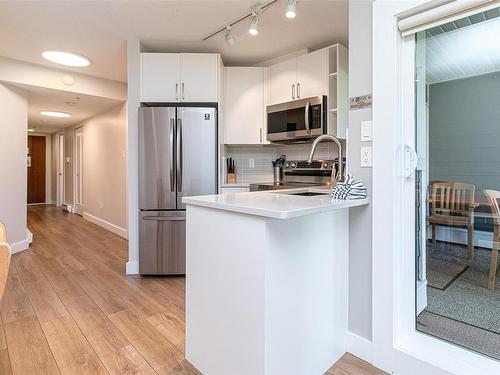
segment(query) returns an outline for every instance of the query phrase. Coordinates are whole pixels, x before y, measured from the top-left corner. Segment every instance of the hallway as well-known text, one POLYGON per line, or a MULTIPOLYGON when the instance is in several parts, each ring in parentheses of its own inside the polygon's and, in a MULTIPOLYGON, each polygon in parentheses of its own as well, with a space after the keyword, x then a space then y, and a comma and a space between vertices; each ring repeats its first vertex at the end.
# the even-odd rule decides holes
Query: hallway
MULTIPOLYGON (((184 358, 184 299, 185 277, 154 277, 124 276, 127 253, 127 241, 83 219, 53 206, 30 206, 28 210, 28 225, 34 236, 34 241, 29 250, 13 255, 4 297, 1 305, 0 346, 0 374, 174 374, 191 375, 200 374, 184 358)), ((385 373, 348 353, 326 373, 330 375, 380 375, 385 373)))

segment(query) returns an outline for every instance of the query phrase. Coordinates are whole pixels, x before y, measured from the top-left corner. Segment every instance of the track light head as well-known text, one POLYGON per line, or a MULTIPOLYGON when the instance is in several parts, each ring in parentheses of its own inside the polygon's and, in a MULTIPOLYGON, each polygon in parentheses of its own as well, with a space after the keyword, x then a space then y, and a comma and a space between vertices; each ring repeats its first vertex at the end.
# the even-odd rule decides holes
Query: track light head
POLYGON ((258 16, 256 12, 252 12, 252 16, 249 31, 249 33, 254 36, 258 34, 258 25, 259 21, 258 16))
POLYGON ((224 33, 224 38, 227 44, 231 46, 235 44, 235 39, 233 33, 232 35, 232 30, 231 26, 227 26, 224 33))
POLYGON ((292 19, 296 17, 296 8, 297 0, 288 0, 287 8, 286 13, 286 17, 292 19))

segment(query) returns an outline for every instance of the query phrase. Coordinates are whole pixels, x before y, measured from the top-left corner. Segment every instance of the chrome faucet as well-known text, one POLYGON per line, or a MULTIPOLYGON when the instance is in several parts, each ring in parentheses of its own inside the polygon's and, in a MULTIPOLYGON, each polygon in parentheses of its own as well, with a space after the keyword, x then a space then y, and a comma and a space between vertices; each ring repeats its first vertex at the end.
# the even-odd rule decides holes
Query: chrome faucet
POLYGON ((338 151, 338 169, 336 174, 334 168, 332 168, 331 181, 331 187, 335 186, 338 182, 342 182, 344 178, 343 173, 343 163, 342 150, 342 146, 338 138, 328 134, 324 134, 316 138, 313 143, 311 149, 308 159, 308 164, 312 163, 313 157, 318 144, 323 141, 328 140, 332 141, 337 145, 338 151))

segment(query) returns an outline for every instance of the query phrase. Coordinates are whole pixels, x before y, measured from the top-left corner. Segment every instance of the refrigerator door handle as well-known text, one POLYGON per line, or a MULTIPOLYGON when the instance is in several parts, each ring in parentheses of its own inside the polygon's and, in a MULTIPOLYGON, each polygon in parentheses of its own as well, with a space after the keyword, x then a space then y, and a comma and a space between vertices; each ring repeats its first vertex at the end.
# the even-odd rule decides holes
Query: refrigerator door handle
POLYGON ((143 215, 142 220, 155 221, 184 221, 187 219, 184 217, 176 217, 168 216, 170 217, 162 216, 144 216, 143 215))
POLYGON ((182 191, 182 177, 183 173, 182 168, 182 158, 183 154, 182 145, 182 121, 179 117, 178 119, 176 139, 177 143, 176 145, 177 155, 176 161, 177 163, 177 191, 180 192, 182 191))
POLYGON ((175 191, 174 174, 174 168, 173 161, 175 156, 174 149, 174 131, 175 119, 172 118, 170 124, 169 135, 169 139, 171 150, 171 155, 169 163, 170 175, 170 191, 173 192, 175 191))

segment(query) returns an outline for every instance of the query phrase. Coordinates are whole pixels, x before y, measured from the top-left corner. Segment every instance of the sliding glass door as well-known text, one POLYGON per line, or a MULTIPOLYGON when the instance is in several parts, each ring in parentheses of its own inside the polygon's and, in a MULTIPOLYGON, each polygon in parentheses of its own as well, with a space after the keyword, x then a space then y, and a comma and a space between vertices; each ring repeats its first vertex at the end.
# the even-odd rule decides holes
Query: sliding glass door
POLYGON ((500 213, 498 209, 500 188, 500 8, 495 8, 415 33, 415 147, 418 162, 415 174, 415 260, 416 330, 493 358, 500 360, 500 273, 498 269, 500 242, 500 213))

